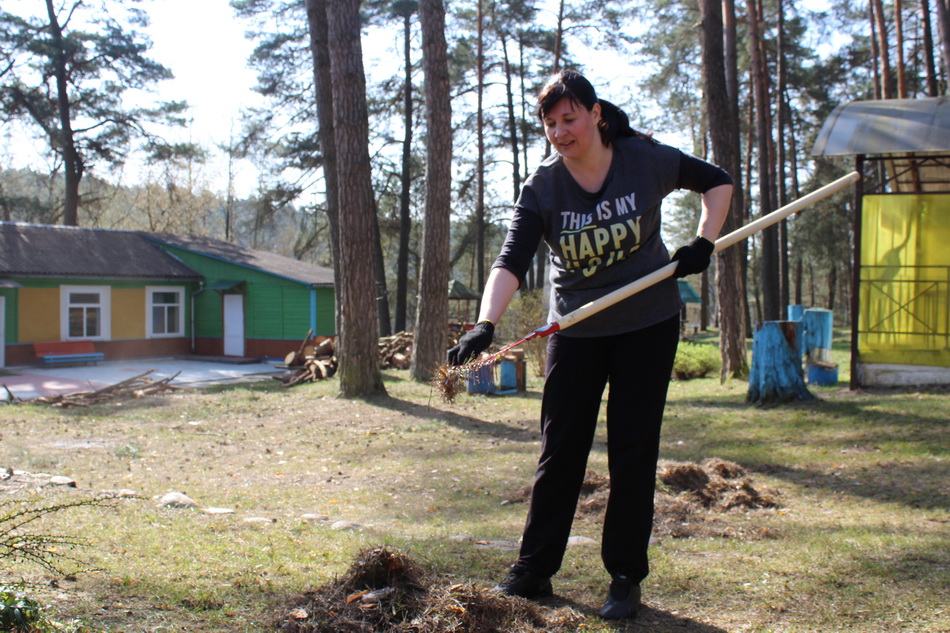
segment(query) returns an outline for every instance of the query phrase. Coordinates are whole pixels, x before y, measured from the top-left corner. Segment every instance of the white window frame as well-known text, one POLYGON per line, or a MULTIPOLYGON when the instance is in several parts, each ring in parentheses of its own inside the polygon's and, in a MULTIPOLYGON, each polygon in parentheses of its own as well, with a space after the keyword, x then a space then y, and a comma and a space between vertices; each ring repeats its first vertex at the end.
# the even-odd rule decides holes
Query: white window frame
POLYGON ((65 285, 60 287, 60 301, 61 313, 60 317, 61 331, 61 340, 111 340, 111 286, 95 286, 65 285), (100 332, 98 336, 69 336, 69 312, 70 306, 69 299, 70 293, 94 293, 99 295, 100 321, 100 332))
POLYGON ((185 288, 182 286, 146 286, 146 338, 180 338, 185 336, 185 288), (178 315, 177 332, 171 333, 155 333, 153 329, 154 325, 153 320, 153 292, 172 293, 178 294, 178 315))

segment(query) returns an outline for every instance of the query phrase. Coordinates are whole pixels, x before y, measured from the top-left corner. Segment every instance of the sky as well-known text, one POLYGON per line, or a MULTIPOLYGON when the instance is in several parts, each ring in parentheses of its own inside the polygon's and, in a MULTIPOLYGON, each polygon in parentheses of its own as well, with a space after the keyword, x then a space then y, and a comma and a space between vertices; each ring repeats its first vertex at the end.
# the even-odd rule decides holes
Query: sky
POLYGON ((154 0, 143 5, 152 20, 149 30, 153 45, 149 55, 173 71, 175 79, 160 83, 160 95, 165 100, 186 100, 192 105, 194 140, 198 142, 226 143, 231 133, 232 121, 237 129, 241 107, 260 104, 260 98, 251 90, 257 81, 254 72, 247 68, 247 60, 253 49, 253 43, 244 38, 244 26, 235 16, 227 0, 154 0))
MULTIPOLYGON (((185 100, 192 106, 190 113, 192 122, 180 140, 189 140, 208 148, 224 144, 240 130, 240 115, 242 108, 261 104, 262 100, 253 90, 256 80, 255 73, 247 67, 247 60, 255 45, 244 37, 245 23, 236 17, 227 0, 151 0, 138 5, 148 12, 152 23, 148 31, 153 44, 149 55, 173 71, 175 78, 158 84, 158 96, 163 100, 185 100)), ((0 166, 22 166, 14 163, 44 163, 45 148, 39 148, 35 142, 23 144, 23 138, 13 140, 0 137, 0 143, 8 144, 6 155, 0 166)), ((374 60, 367 63, 368 72, 382 60, 399 57, 386 51, 396 43, 388 38, 370 37, 363 40, 366 55, 374 60)), ((204 175, 213 191, 223 193, 227 187, 227 168, 224 160, 219 158, 206 164, 204 175)), ((239 196, 247 196, 257 188, 257 176, 252 164, 238 165, 236 192, 239 196)), ((17 13, 27 6, 33 11, 43 6, 35 0, 4 0, 5 7, 17 13)), ((616 100, 620 95, 607 94, 618 85, 591 75, 596 85, 600 85, 605 98, 616 100)), ((616 54, 610 53, 610 64, 592 63, 589 68, 616 68, 616 54)), ((633 84, 633 77, 623 73, 620 85, 633 84)), ((134 180, 134 168, 129 168, 123 180, 134 180)), ((825 0, 811 0, 809 4, 820 5, 825 0)))
MULTIPOLYGON (((172 70, 175 78, 157 84, 155 98, 168 101, 183 100, 190 104, 191 125, 182 133, 183 137, 208 148, 227 143, 232 134, 240 131, 240 112, 243 107, 261 104, 261 99, 253 90, 256 80, 255 73, 246 66, 254 44, 244 38, 244 24, 236 18, 228 0, 153 0, 140 4, 150 16, 151 24, 147 31, 153 44, 148 56, 172 70)), ((7 132, 0 139, 3 151, 2 167, 36 166, 39 170, 47 168, 46 145, 27 134, 12 134, 7 132)), ((205 166, 205 176, 214 192, 224 192, 227 188, 227 166, 223 160, 213 160, 205 166)), ((238 195, 248 195, 256 188, 256 176, 251 165, 242 165, 238 171, 238 195)), ((26 11, 42 9, 42 4, 32 0, 4 0, 4 8, 21 15, 26 11)), ((121 178, 126 182, 135 181, 137 166, 130 164, 121 178)))
MULTIPOLYGON (((172 70, 175 78, 157 84, 157 98, 168 101, 181 100, 189 102, 191 123, 186 130, 175 131, 176 140, 194 142, 206 148, 214 148, 228 143, 229 139, 240 132, 240 116, 243 108, 260 105, 264 102, 254 90, 256 74, 246 66, 255 43, 244 38, 245 22, 236 17, 227 0, 149 0, 138 5, 149 14, 151 24, 147 32, 153 44, 148 56, 172 70)), ((0 138, 0 144, 7 144, 6 152, 0 151, 0 167, 36 166, 40 170, 47 168, 46 149, 42 143, 21 136, 0 138)), ((399 61, 399 54, 388 50, 399 46, 401 34, 394 31, 393 37, 364 37, 363 42, 367 73, 380 72, 379 65, 399 61)), ((212 192, 223 193, 227 190, 227 165, 223 156, 213 156, 202 170, 212 192)), ((243 197, 253 194, 257 187, 257 172, 249 162, 237 165, 236 194, 243 197)), ((4 0, 5 8, 16 13, 43 10, 42 4, 34 0, 4 0)), ((133 163, 126 167, 120 179, 127 184, 142 179, 140 168, 133 163)), ((603 67, 593 63, 592 68, 603 67)))

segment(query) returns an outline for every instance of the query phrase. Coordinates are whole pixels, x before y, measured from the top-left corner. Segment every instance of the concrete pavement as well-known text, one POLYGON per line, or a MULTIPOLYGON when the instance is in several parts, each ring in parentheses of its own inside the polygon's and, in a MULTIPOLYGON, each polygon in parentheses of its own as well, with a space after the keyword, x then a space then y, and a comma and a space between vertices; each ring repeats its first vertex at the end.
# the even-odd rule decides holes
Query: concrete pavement
MULTIPOLYGON (((103 361, 96 364, 49 368, 38 366, 24 366, 0 368, 0 385, 4 385, 18 398, 22 399, 95 390, 132 378, 152 370, 148 377, 153 380, 160 380, 174 375, 171 385, 193 388, 216 384, 267 379, 282 372, 273 364, 265 362, 240 363, 168 358, 103 361)), ((0 400, 9 399, 6 389, 0 387, 0 400)))

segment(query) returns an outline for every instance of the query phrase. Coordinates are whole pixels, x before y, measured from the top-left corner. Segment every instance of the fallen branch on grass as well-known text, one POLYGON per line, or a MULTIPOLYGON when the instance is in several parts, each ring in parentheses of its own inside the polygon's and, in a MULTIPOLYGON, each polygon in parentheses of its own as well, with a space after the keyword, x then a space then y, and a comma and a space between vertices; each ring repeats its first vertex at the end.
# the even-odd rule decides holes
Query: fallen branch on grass
POLYGON ((147 377, 153 370, 148 371, 118 383, 93 391, 79 392, 40 397, 17 401, 22 403, 45 404, 57 407, 83 407, 123 399, 140 398, 153 395, 161 395, 176 391, 187 391, 186 388, 170 384, 181 372, 157 381, 147 377))

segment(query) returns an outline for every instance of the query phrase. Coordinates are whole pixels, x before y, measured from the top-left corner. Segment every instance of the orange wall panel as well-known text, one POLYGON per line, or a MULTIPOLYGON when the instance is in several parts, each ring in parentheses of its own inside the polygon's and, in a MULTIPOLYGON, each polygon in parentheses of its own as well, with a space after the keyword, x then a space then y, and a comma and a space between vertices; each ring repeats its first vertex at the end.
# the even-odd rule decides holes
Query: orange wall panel
POLYGON ((18 324, 20 342, 33 342, 56 341, 61 339, 60 322, 60 290, 56 288, 20 288, 19 292, 19 315, 18 324))
POLYGON ((145 308, 145 289, 114 289, 111 293, 111 340, 146 339, 145 308))

